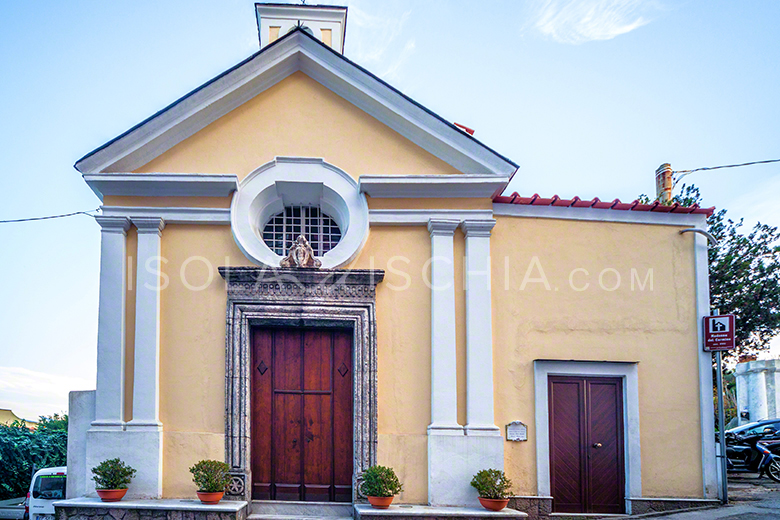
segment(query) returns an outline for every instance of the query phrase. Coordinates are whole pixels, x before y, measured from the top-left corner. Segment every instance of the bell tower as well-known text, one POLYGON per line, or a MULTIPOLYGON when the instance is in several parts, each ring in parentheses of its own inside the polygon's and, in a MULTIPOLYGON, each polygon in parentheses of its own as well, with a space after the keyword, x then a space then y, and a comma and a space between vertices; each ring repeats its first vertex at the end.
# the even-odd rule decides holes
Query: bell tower
POLYGON ((255 3, 256 16, 261 49, 277 40, 299 25, 312 36, 337 52, 343 55, 347 15, 347 7, 334 6, 298 5, 271 3, 255 3))

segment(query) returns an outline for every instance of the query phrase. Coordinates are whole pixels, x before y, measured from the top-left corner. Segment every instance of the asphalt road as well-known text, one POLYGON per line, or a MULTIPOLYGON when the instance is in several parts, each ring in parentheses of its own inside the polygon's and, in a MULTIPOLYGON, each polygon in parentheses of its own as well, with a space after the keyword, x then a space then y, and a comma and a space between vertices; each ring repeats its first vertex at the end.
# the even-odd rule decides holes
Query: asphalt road
POLYGON ((776 483, 767 477, 758 479, 756 474, 740 474, 736 476, 729 476, 729 493, 730 503, 719 508, 666 515, 658 518, 666 520, 780 520, 780 483, 776 483))

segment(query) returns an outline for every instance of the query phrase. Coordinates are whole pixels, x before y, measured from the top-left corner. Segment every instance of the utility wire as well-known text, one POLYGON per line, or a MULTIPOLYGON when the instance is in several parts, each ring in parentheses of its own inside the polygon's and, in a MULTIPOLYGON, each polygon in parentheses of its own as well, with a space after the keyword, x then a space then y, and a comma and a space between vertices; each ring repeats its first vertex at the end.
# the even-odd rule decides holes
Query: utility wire
POLYGON ((711 167, 705 167, 688 170, 674 171, 673 170, 672 174, 682 174, 674 180, 674 186, 684 177, 692 173, 700 171, 704 171, 728 168, 740 167, 759 164, 763 164, 780 162, 780 159, 774 159, 772 160, 757 161, 738 164, 726 165, 711 167))
POLYGON ((91 213, 97 212, 100 208, 96 208, 98 209, 87 211, 82 211, 64 214, 39 217, 7 220, 0 220, 0 224, 25 222, 45 220, 68 217, 78 215, 85 215, 93 217, 96 216, 91 213))

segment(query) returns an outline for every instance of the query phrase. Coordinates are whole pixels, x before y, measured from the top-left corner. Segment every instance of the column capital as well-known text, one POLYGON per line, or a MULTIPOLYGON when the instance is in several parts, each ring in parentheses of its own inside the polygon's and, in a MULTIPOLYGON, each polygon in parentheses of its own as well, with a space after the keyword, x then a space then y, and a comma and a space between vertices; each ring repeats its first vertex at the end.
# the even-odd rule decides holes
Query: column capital
POLYGON ((159 217, 131 217, 132 224, 135 225, 139 234, 155 234, 160 235, 165 226, 165 222, 163 218, 159 217))
POLYGON ((94 216, 95 220, 101 227, 101 231, 104 233, 115 233, 125 235, 130 226, 130 220, 126 217, 102 216, 94 216))
POLYGON ((455 231, 460 223, 460 220, 440 219, 429 219, 428 224, 428 229, 431 236, 453 236, 455 231))
POLYGON ((461 227, 466 237, 490 237, 492 230, 496 223, 496 219, 484 219, 482 220, 465 220, 461 223, 461 227))

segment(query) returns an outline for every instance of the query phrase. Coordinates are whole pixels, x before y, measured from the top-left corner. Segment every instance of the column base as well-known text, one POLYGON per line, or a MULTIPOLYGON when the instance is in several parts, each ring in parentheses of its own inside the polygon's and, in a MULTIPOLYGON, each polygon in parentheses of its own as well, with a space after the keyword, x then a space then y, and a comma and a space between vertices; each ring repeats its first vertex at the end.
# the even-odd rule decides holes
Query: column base
POLYGON ((472 506, 477 503, 477 492, 470 484, 474 474, 483 469, 504 469, 504 440, 500 435, 478 436, 435 434, 429 431, 428 442, 428 494, 429 504, 433 506, 472 506))
POLYGON ((470 436, 501 436, 501 430, 497 426, 490 424, 481 425, 479 424, 472 425, 468 424, 464 427, 465 435, 470 436))
POLYGON ((124 421, 116 420, 107 420, 97 419, 91 422, 90 431, 124 431, 126 423, 124 421))
MULTIPOLYGON (((87 432, 86 461, 87 472, 91 475, 91 469, 103 461, 108 459, 119 458, 137 471, 128 492, 127 498, 136 499, 151 499, 162 498, 162 431, 109 431, 91 430, 87 432)), ((94 484, 89 481, 87 496, 97 496, 94 490, 94 484)))
POLYGON ((463 426, 456 424, 437 424, 435 423, 428 426, 427 431, 428 435, 462 436, 464 432, 463 426))
POLYGON ((158 432, 162 431, 162 423, 158 421, 132 420, 126 424, 126 431, 145 431, 158 432))

